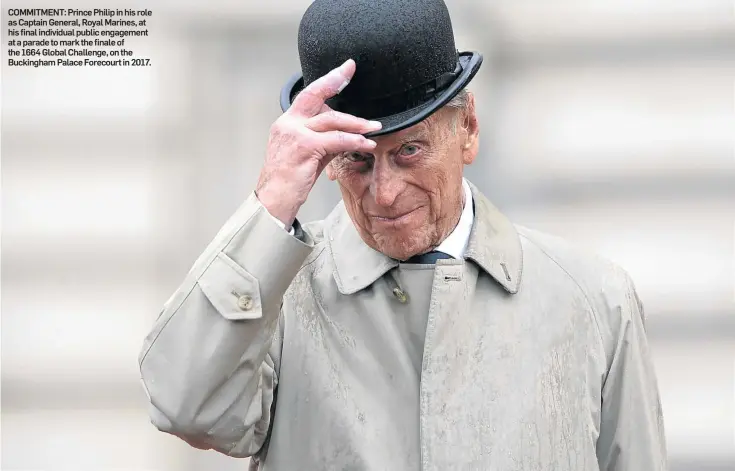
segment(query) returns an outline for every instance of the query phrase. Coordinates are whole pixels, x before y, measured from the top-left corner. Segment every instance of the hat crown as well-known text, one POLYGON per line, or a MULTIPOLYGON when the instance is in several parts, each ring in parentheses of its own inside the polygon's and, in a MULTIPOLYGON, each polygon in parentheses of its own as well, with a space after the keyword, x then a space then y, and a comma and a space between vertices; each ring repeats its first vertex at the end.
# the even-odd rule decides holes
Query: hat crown
POLYGON ((449 12, 443 0, 315 0, 306 11, 300 23, 298 38, 299 54, 304 81, 307 85, 337 67, 350 58, 355 60, 357 68, 350 85, 340 94, 343 100, 358 99, 362 101, 381 98, 405 92, 455 70, 458 59, 449 12))

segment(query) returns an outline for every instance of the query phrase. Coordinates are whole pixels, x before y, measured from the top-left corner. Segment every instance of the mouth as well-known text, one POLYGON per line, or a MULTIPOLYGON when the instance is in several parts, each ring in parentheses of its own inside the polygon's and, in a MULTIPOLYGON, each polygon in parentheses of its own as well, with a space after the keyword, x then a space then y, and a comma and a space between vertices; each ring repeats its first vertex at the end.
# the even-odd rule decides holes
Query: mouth
POLYGON ((379 224, 388 225, 394 225, 403 223, 407 221, 411 215, 415 213, 419 208, 415 208, 403 214, 392 216, 369 215, 370 219, 379 224))

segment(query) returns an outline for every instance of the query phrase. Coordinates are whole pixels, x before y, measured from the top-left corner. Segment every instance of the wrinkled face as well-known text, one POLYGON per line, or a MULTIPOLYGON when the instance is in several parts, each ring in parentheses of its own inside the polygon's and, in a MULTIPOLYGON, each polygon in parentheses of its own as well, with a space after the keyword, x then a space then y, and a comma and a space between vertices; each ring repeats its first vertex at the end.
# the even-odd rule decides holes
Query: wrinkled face
POLYGON ((468 105, 465 109, 443 108, 419 124, 402 131, 374 138, 378 145, 372 153, 350 153, 336 156, 326 169, 329 179, 338 181, 347 211, 364 242, 374 249, 396 259, 402 260, 436 248, 455 227, 460 217, 463 203, 462 175, 464 166, 473 162, 478 150, 478 128, 473 98, 470 93, 468 105))

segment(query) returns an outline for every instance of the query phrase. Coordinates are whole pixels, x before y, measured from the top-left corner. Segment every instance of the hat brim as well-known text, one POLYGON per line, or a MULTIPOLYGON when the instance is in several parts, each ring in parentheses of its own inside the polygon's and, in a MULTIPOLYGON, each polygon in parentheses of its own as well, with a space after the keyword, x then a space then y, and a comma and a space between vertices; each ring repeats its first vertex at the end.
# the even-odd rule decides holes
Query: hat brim
MULTIPOLYGON (((431 100, 412 109, 400 113, 378 118, 371 119, 382 123, 382 129, 364 135, 367 137, 374 137, 399 131, 410 127, 424 120, 445 105, 469 84, 479 70, 483 60, 482 55, 476 52, 459 52, 459 60, 462 71, 456 79, 444 90, 431 100)), ((281 107, 284 112, 290 107, 298 93, 304 89, 304 82, 301 74, 297 74, 288 81, 282 90, 280 100, 281 107)))

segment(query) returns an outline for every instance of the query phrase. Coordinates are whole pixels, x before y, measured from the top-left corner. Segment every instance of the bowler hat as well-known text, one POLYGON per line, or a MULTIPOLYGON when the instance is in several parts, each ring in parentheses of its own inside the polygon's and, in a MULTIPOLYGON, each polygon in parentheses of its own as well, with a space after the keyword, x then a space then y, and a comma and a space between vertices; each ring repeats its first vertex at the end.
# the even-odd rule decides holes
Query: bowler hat
POLYGON ((414 125, 423 120, 447 103, 472 80, 482 64, 482 55, 476 52, 459 52, 455 47, 453 30, 448 10, 443 0, 315 0, 302 17, 298 33, 298 49, 302 72, 291 78, 281 90, 281 106, 284 112, 288 109, 299 92, 312 82, 352 58, 356 63, 356 71, 349 85, 340 93, 326 102, 332 109, 383 123, 382 129, 365 135, 376 136, 398 131, 414 125))

